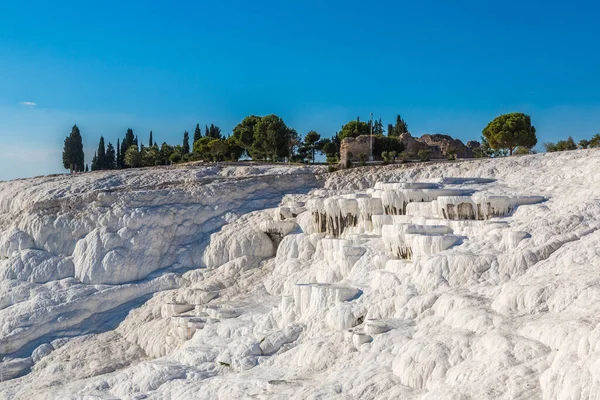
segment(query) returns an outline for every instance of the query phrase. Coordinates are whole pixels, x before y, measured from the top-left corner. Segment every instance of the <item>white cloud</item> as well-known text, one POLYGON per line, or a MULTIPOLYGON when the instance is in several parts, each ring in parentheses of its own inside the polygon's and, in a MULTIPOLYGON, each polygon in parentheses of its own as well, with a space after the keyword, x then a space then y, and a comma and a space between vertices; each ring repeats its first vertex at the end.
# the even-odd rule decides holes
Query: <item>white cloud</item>
POLYGON ((34 102, 24 101, 26 102, 20 102, 19 104, 21 105, 33 107, 38 105, 34 102))

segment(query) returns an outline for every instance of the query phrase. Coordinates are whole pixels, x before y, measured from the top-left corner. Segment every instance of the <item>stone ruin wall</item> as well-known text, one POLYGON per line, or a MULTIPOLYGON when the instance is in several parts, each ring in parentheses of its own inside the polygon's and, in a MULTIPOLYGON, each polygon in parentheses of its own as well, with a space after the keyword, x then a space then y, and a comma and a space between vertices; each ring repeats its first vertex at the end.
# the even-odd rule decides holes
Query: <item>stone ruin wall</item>
MULTIPOLYGON (((434 135, 426 134, 420 138, 416 138, 410 135, 410 133, 401 134, 398 139, 403 142, 406 151, 412 154, 416 158, 419 151, 424 149, 429 150, 431 159, 447 159, 449 149, 455 149, 457 158, 473 158, 473 153, 472 148, 468 147, 462 141, 453 138, 447 135, 433 134, 434 135)), ((340 161, 342 166, 346 165, 348 159, 354 162, 360 161, 360 156, 362 153, 367 161, 370 153, 370 135, 363 135, 355 138, 347 138, 342 141, 340 149, 340 161)))

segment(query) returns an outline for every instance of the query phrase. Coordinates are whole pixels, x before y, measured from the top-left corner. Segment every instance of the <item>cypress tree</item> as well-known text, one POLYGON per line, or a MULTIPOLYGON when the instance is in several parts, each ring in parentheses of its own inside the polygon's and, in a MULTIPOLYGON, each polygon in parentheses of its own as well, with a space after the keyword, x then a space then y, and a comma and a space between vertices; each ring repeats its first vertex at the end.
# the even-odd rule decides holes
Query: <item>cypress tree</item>
POLYGON ((71 169, 73 168, 71 160, 71 153, 72 149, 71 140, 71 136, 67 136, 64 141, 64 146, 62 155, 63 161, 63 165, 65 169, 71 169))
POLYGON ((115 149, 112 144, 112 143, 109 142, 107 148, 106 147, 105 162, 105 169, 109 169, 112 170, 116 168, 116 158, 115 149))
POLYGON ((96 151, 92 160, 92 164, 91 167, 92 171, 98 170, 99 169, 98 164, 98 160, 97 153, 96 151))
POLYGON ((149 147, 152 147, 153 143, 153 133, 151 129, 150 134, 149 143, 149 147))
POLYGON ((392 124, 388 124, 387 127, 387 136, 391 137, 395 136, 394 127, 394 125, 392 124))
POLYGON ((406 122, 401 118, 400 114, 397 115, 395 130, 396 134, 395 136, 399 136, 404 133, 408 133, 408 126, 406 122))
POLYGON ((106 169, 105 152, 105 144, 103 136, 101 136, 98 147, 97 153, 96 165, 96 169, 103 170, 101 169, 106 169))
POLYGON ((75 167, 75 171, 82 171, 85 164, 84 157, 85 159, 82 139, 79 128, 75 125, 73 129, 72 135, 73 137, 71 141, 73 148, 73 159, 75 167))
POLYGON ((71 134, 65 139, 63 153, 63 165, 65 169, 70 169, 76 172, 83 171, 85 165, 82 139, 79 128, 74 124, 71 134))
POLYGON ((124 160, 126 151, 134 144, 135 139, 133 131, 130 127, 126 133, 124 140, 121 142, 120 151, 120 163, 122 169, 126 166, 124 160))
POLYGON ((116 153, 116 169, 121 169, 122 167, 121 153, 120 146, 120 140, 119 138, 117 142, 116 153))
POLYGON ((197 124, 195 129, 193 139, 193 143, 194 143, 199 140, 202 136, 201 134, 201 130, 199 126, 199 124, 197 124))
POLYGON ((211 125, 208 129, 208 131, 206 137, 209 137, 217 139, 221 139, 221 131, 219 127, 214 125, 215 124, 211 124, 211 125))
POLYGON ((188 131, 186 131, 184 132, 183 145, 183 154, 188 154, 190 151, 189 139, 189 135, 188 131))

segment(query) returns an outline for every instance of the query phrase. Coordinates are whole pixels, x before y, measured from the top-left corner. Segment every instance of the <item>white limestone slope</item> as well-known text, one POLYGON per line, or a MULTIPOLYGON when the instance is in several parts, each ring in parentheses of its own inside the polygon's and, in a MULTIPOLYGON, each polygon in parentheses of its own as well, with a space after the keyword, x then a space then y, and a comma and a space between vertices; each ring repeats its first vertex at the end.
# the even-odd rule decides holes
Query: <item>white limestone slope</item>
POLYGON ((600 394, 600 186, 595 176, 600 168, 599 149, 488 160, 363 168, 315 177, 311 170, 275 167, 134 171, 0 183, 0 351, 5 357, 0 364, 0 398, 205 399, 259 398, 592 399, 600 394))

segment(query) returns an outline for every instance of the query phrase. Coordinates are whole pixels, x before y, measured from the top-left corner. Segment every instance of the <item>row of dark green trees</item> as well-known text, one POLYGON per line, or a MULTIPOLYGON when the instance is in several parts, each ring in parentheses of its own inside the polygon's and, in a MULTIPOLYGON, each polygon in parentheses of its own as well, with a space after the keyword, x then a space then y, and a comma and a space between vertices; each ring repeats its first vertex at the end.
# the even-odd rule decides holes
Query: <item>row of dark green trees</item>
MULTIPOLYGON (((188 131, 184 132, 181 144, 171 145, 164 142, 159 146, 150 131, 147 144, 138 139, 132 129, 128 129, 124 137, 117 140, 116 146, 101 137, 91 164, 91 170, 104 170, 143 167, 194 161, 236 161, 245 156, 254 160, 305 162, 314 162, 319 153, 325 155, 328 162, 332 164, 338 162, 341 141, 345 138, 371 133, 371 128, 375 137, 374 154, 378 156, 385 151, 402 151, 403 146, 398 140, 387 138, 380 119, 372 124, 358 120, 348 122, 331 138, 322 138, 318 132, 311 130, 302 137, 296 130, 286 125, 282 118, 272 114, 263 117, 252 115, 245 118, 234 128, 231 135, 227 137, 223 136, 219 127, 213 124, 205 126, 204 134, 198 123, 191 138, 188 131)), ((63 166, 74 171, 89 170, 89 166, 84 164, 83 147, 79 128, 75 125, 70 135, 66 138, 63 153, 63 166)), ((388 136, 395 137, 409 131, 406 123, 399 115, 395 124, 388 124, 388 136)))
POLYGON ((545 150, 548 152, 556 152, 574 150, 581 149, 596 148, 600 148, 600 133, 597 133, 589 139, 583 139, 576 143, 570 135, 566 140, 560 140, 556 143, 552 142, 548 142, 544 143, 545 150))
MULTIPOLYGON (((407 122, 398 114, 395 124, 388 124, 386 130, 381 120, 365 122, 358 118, 345 124, 330 138, 322 138, 318 132, 311 130, 302 137, 296 130, 290 127, 277 115, 272 114, 263 117, 254 115, 247 116, 236 126, 228 137, 223 136, 220 128, 214 124, 206 125, 203 134, 200 124, 196 125, 192 138, 188 132, 184 132, 181 144, 171 145, 164 142, 159 147, 151 131, 146 145, 139 140, 132 129, 128 129, 123 139, 117 140, 116 148, 101 137, 91 165, 92 170, 131 168, 194 161, 235 161, 243 157, 259 160, 270 161, 314 162, 319 153, 324 154, 328 163, 337 163, 340 157, 340 148, 342 140, 372 133, 374 137, 373 155, 379 158, 385 155, 402 153, 404 146, 398 137, 409 132, 407 122)), ((529 153, 537 143, 536 128, 532 125, 530 116, 522 113, 511 113, 498 116, 482 130, 482 143, 472 142, 476 157, 492 157, 529 153)), ((71 133, 65 140, 63 154, 63 166, 74 171, 89 170, 84 162, 83 145, 79 128, 74 126, 71 133)), ((578 146, 570 137, 567 141, 545 144, 547 151, 575 150, 578 146)), ((600 133, 590 139, 579 142, 579 148, 600 147, 600 133)))

